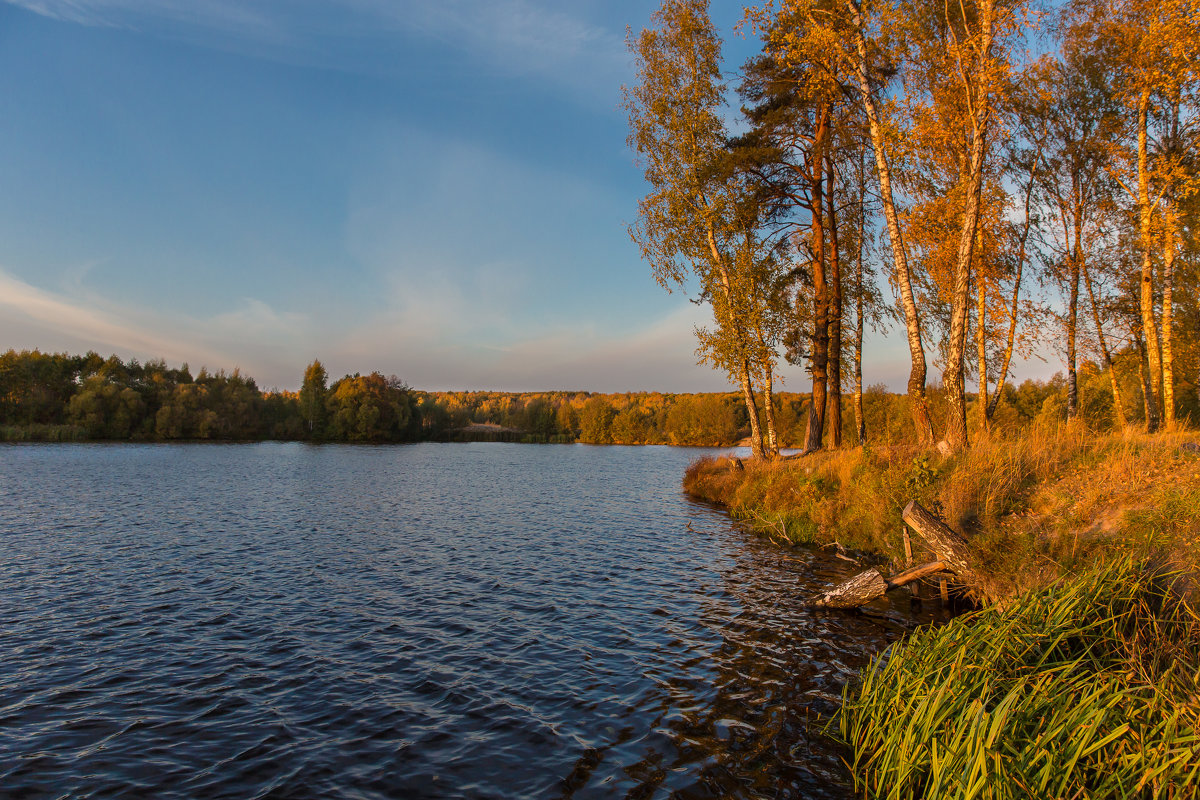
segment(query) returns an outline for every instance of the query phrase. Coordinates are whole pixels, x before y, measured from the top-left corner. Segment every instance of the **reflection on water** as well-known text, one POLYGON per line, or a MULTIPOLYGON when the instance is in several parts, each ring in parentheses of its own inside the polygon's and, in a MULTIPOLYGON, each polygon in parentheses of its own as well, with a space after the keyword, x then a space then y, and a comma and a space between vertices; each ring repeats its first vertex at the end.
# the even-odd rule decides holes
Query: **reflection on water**
POLYGON ((915 620, 885 604, 862 616, 805 610, 800 599, 854 567, 815 551, 780 550, 743 533, 721 512, 686 500, 677 487, 694 450, 481 444, 362 448, 265 444, 217 446, 8 446, 0 456, 0 786, 11 797, 773 797, 849 797, 836 746, 820 733, 848 677, 915 620))

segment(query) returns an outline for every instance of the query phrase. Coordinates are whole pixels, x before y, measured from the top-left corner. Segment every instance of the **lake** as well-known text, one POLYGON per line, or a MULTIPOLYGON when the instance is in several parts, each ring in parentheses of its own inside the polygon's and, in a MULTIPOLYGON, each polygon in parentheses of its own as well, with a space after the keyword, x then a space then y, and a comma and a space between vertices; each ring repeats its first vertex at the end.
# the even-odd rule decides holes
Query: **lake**
POLYGON ((722 511, 688 500, 679 487, 686 464, 708 451, 676 448, 483 444, 356 447, 265 443, 237 445, 0 445, 0 788, 8 798, 334 798, 851 797, 837 746, 820 732, 849 677, 914 622, 906 607, 879 604, 864 615, 807 611, 801 598, 856 569, 827 551, 776 547, 743 530, 722 511))

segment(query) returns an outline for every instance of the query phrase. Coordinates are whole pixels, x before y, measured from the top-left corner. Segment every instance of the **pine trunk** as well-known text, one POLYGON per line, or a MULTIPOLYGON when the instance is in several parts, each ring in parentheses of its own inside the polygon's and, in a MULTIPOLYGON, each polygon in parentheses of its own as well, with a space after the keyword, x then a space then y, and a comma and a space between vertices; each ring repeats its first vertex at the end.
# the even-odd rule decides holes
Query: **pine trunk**
POLYGON ((855 388, 853 402, 858 446, 865 446, 866 428, 863 407, 862 360, 864 332, 864 315, 863 256, 865 232, 865 211, 860 198, 859 215, 859 233, 855 277, 855 300, 856 314, 854 348, 854 366, 855 388))
POLYGON ((827 150, 826 160, 827 172, 826 194, 829 222, 829 295, 827 307, 829 340, 828 349, 828 394, 826 408, 826 419, 829 430, 831 448, 840 448, 842 441, 841 364, 842 338, 842 293, 838 229, 835 191, 836 183, 832 157, 827 150))
POLYGON ((827 397, 828 367, 828 290, 826 282, 826 255, 823 219, 824 215, 824 187, 823 152, 828 132, 828 106, 824 104, 819 111, 815 133, 810 177, 812 214, 811 232, 813 292, 813 339, 810 366, 812 378, 812 388, 804 452, 814 452, 822 448, 827 397))

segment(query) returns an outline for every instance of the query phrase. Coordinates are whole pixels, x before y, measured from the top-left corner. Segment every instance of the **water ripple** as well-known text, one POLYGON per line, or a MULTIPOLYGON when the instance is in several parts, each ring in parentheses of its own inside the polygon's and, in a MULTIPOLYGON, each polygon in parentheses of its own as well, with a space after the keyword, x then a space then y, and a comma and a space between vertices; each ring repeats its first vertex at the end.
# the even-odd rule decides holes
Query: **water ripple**
POLYGON ((809 550, 780 551, 744 534, 724 514, 686 500, 677 489, 683 468, 698 452, 659 448, 486 445, 429 445, 371 448, 263 444, 233 446, 0 446, 0 543, 0 787, 13 798, 608 797, 849 797, 837 747, 820 733, 848 678, 914 619, 884 604, 865 616, 810 613, 798 601, 818 586, 848 573, 849 565, 809 550))

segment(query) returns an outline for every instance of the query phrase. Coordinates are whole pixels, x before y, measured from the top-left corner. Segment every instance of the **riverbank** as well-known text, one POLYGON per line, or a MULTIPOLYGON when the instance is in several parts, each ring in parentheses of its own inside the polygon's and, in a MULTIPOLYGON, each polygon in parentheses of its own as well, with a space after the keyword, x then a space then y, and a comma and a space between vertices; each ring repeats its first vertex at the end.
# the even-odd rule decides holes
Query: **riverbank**
POLYGON ((1031 429, 1016 437, 981 439, 968 451, 947 458, 909 446, 839 450, 792 459, 760 463, 730 459, 700 459, 687 470, 683 487, 693 497, 725 506, 731 514, 780 542, 841 546, 876 554, 898 566, 904 562, 902 508, 913 499, 935 512, 967 540, 986 595, 999 601, 1049 584, 1057 578, 1084 570, 1092 563, 1124 555, 1152 557, 1165 564, 1185 568, 1200 563, 1200 434, 1094 434, 1081 426, 1063 426, 1055 430, 1031 429))
POLYGON ((1015 437, 978 440, 972 450, 949 458, 904 447, 839 451, 762 464, 726 459, 701 459, 688 469, 684 487, 692 496, 721 504, 778 543, 834 544, 869 552, 899 568, 904 562, 901 510, 912 498, 934 510, 965 538, 989 604, 938 629, 922 630, 892 648, 848 688, 837 722, 842 738, 852 747, 855 780, 868 796, 896 798, 937 797, 1196 797, 1200 789, 1200 630, 1195 572, 1200 559, 1200 438, 1195 433, 1094 435, 1081 426, 1032 428, 1015 437))

